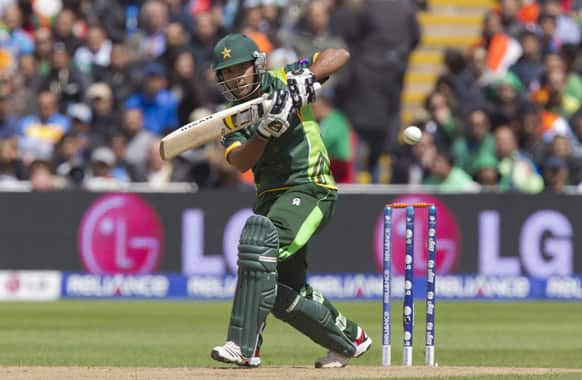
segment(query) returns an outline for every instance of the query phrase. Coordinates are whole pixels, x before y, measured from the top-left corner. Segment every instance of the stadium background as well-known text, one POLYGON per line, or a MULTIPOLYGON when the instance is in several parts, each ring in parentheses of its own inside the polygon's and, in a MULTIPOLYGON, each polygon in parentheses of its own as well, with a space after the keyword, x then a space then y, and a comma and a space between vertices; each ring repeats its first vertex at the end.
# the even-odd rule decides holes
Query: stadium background
MULTIPOLYGON (((381 284, 378 262, 382 206, 387 202, 423 200, 439 204, 437 283, 439 298, 465 303, 442 302, 437 353, 447 365, 579 367, 576 311, 582 298, 579 186, 582 181, 582 86, 580 58, 581 1, 474 0, 386 1, 363 0, 281 1, 115 1, 1 0, 0 15, 0 301, 61 301, 57 303, 0 303, 2 365, 210 366, 206 351, 221 335, 228 303, 202 303, 198 300, 228 301, 233 294, 237 239, 254 197, 249 173, 240 175, 224 163, 222 146, 216 142, 166 163, 157 157, 158 138, 181 124, 220 109, 222 103, 210 65, 211 44, 228 31, 242 31, 256 40, 273 68, 328 46, 345 46, 352 52, 349 66, 328 85, 316 107, 339 181, 341 194, 334 222, 312 243, 311 282, 335 299, 371 301, 345 304, 371 325, 371 333, 379 337, 381 284), (399 130, 412 122, 425 130, 423 141, 413 148, 399 144, 399 130), (98 298, 198 301, 180 304, 89 302, 98 298), (100 349, 90 353, 75 334, 87 328, 104 333, 83 337, 100 349), (192 320, 203 324, 202 349, 189 343, 198 338, 192 320), (164 334, 144 338, 142 328, 164 334), (525 343, 526 347, 515 347, 503 337, 525 343), (503 300, 507 303, 471 303, 476 300, 503 300), (546 299, 568 301, 560 304, 534 302, 546 299), (97 340, 116 341, 115 350, 97 340), (156 348, 144 353, 135 344, 156 348), (529 304, 508 303, 517 300, 531 300, 529 304)), ((277 340, 269 364, 304 365, 315 349, 295 356, 277 340)), ((307 345, 275 322, 270 334, 307 345)), ((424 290, 422 266, 418 268, 417 296, 424 290)), ((396 275, 394 291, 397 298, 402 294, 402 278, 396 275)), ((380 357, 376 347, 372 357, 361 363, 376 365, 380 357)), ((416 258, 423 258, 422 245, 417 243, 416 258)))

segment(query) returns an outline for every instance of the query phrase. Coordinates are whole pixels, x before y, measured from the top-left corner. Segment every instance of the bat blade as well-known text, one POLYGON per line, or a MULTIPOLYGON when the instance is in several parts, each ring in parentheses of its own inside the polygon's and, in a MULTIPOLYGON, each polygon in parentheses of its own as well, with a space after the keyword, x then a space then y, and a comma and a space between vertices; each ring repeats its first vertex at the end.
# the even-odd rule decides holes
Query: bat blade
POLYGON ((210 115, 187 124, 181 127, 167 135, 161 140, 160 147, 160 156, 165 160, 169 160, 186 151, 203 145, 215 139, 229 134, 249 126, 259 121, 270 107, 270 101, 266 95, 265 96, 255 99, 246 102, 210 115))

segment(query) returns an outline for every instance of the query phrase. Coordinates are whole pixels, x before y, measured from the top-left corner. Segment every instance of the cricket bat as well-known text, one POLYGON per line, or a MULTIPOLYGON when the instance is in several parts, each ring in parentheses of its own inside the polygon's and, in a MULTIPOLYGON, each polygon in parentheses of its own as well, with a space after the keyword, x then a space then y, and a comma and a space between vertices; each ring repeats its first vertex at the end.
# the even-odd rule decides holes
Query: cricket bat
MULTIPOLYGON (((272 98, 268 93, 260 97, 218 112, 184 125, 167 135, 161 140, 160 147, 160 155, 162 159, 169 160, 186 151, 203 145, 219 137, 225 136, 259 122, 265 114, 269 112, 271 108, 272 98)), ((316 92, 320 90, 321 86, 318 82, 314 85, 316 92)))
POLYGON ((164 137, 161 141, 160 146, 160 154, 163 160, 169 160, 186 151, 203 145, 219 137, 224 136, 259 122, 262 118, 270 109, 272 101, 266 93, 263 96, 207 116, 182 126, 164 137))

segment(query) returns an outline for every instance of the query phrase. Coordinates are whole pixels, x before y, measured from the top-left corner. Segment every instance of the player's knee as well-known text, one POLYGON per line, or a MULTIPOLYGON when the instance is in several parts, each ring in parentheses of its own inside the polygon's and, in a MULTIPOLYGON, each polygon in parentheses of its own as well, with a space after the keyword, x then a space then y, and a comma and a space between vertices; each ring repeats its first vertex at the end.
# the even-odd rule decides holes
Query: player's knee
POLYGON ((300 294, 292 288, 282 283, 278 283, 277 288, 277 293, 275 303, 272 310, 272 314, 278 319, 285 320, 293 312, 294 306, 296 306, 300 299, 300 294))
POLYGON ((277 229, 269 219, 263 216, 257 215, 253 215, 247 219, 242 231, 239 243, 239 261, 238 259, 239 268, 245 268, 270 272, 276 272, 279 241, 277 229))

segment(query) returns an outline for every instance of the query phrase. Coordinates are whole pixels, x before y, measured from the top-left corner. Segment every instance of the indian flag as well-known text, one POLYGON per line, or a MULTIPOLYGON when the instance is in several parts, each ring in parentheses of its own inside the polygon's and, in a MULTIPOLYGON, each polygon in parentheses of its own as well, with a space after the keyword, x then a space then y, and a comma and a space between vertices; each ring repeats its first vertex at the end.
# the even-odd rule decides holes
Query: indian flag
POLYGON ((490 73, 496 77, 505 73, 522 55, 522 47, 518 41, 503 33, 497 33, 492 39, 489 46, 487 58, 487 66, 490 73))

